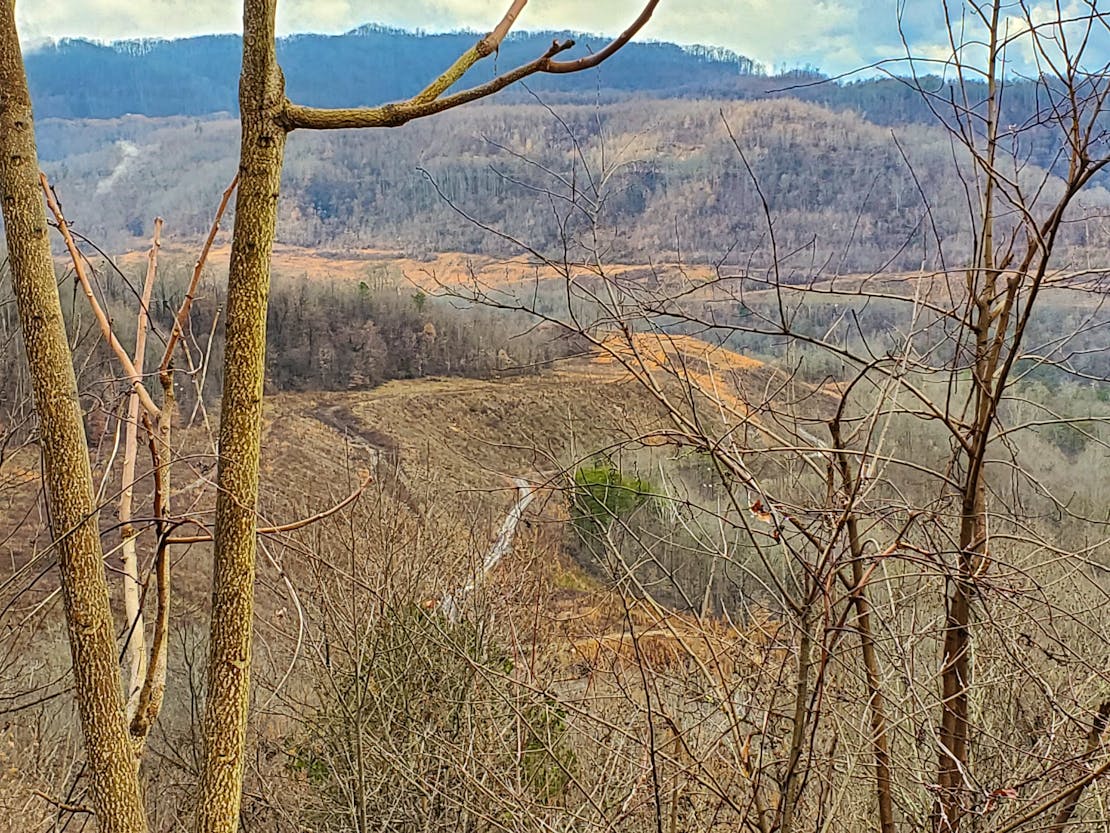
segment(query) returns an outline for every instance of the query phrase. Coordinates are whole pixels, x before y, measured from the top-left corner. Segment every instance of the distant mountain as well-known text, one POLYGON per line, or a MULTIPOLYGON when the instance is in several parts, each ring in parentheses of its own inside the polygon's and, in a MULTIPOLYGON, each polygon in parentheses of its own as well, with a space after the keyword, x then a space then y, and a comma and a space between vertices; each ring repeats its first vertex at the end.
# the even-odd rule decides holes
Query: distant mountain
MULTIPOLYGON (((753 60, 725 49, 633 41, 596 70, 577 74, 530 77, 524 85, 514 85, 496 96, 496 103, 532 101, 530 90, 552 104, 612 103, 627 98, 736 100, 775 97, 793 98, 853 112, 878 125, 936 124, 936 102, 948 100, 955 91, 940 79, 925 77, 913 83, 898 78, 870 77, 845 83, 833 81, 806 67, 769 77, 753 60), (931 104, 917 87, 929 89, 931 104)), ((106 44, 66 39, 28 52, 26 59, 37 119, 113 119, 128 115, 203 118, 222 113, 236 115, 242 39, 235 35, 212 35, 174 40, 132 40, 106 44)), ((300 103, 323 107, 369 106, 412 96, 476 42, 478 33, 426 34, 368 25, 342 35, 296 35, 279 40, 278 47, 289 96, 300 103)), ((577 45, 569 55, 582 55, 601 48, 609 38, 563 32, 516 33, 507 38, 498 55, 475 66, 459 86, 476 84, 542 54, 553 38, 574 38, 577 45)), ((1037 84, 1011 78, 1004 103, 1008 122, 1023 123, 1038 107, 1037 84)), ((971 101, 986 97, 971 84, 971 101)))
MULTIPOLYGON (((451 206, 512 238, 559 257, 569 240, 572 259, 599 256, 610 262, 642 262, 648 258, 716 260, 729 251, 732 263, 765 262, 768 227, 753 175, 768 198, 780 251, 794 253, 786 269, 803 275, 824 267, 851 271, 883 268, 914 269, 936 257, 934 232, 952 249, 969 246, 959 158, 946 131, 936 126, 881 127, 850 111, 786 99, 733 102, 642 98, 598 107, 592 104, 497 104, 462 108, 394 130, 296 132, 286 151, 278 232, 283 242, 319 248, 369 247, 402 250, 416 257, 453 250, 503 256, 520 249, 459 215, 451 206)), ((207 229, 218 196, 235 171, 239 134, 237 120, 134 116, 108 120, 44 120, 37 125, 45 167, 81 233, 114 250, 144 247, 155 215, 167 219, 167 235, 195 239, 207 229)), ((1102 221, 1069 224, 1060 243, 1077 249, 1103 238, 1102 221)), ((1081 199, 1085 209, 1110 218, 1110 191, 1092 186, 1081 199)))
MULTIPOLYGON (((634 42, 593 72, 530 79, 491 100, 391 131, 305 132, 294 137, 287 150, 279 231, 282 241, 316 247, 384 247, 421 255, 450 250, 503 255, 515 247, 458 215, 453 207, 517 240, 557 253, 568 239, 603 249, 605 257, 637 261, 647 256, 751 259, 766 246, 767 226, 753 176, 769 196, 778 247, 808 261, 799 275, 827 263, 841 270, 920 267, 938 255, 932 237, 966 247, 965 155, 953 151, 951 135, 940 124, 966 105, 982 111, 986 89, 970 84, 965 97, 939 79, 872 78, 842 84, 805 69, 767 77, 749 59, 726 51, 634 42)), ((113 249, 143 245, 155 215, 167 218, 168 233, 194 238, 207 228, 216 198, 234 172, 239 130, 235 114, 241 40, 228 35, 104 44, 66 40, 28 54, 41 159, 83 232, 113 249)), ((367 106, 413 95, 475 42, 475 33, 428 35, 367 26, 341 36, 301 35, 279 41, 289 97, 314 106, 367 106)), ((1030 177, 1061 165, 1059 134, 1035 116, 1049 87, 1026 80, 1008 80, 1001 123, 1023 126, 1018 151, 1030 177)), ((1061 242, 1073 251, 1091 250, 1110 211, 1110 174, 1096 179, 1082 200, 1091 221, 1069 225, 1061 242)), ((474 84, 542 53, 556 32, 509 37, 498 55, 476 66, 463 84, 474 84)), ((600 48, 604 38, 579 36, 575 55, 600 48)))
MULTIPOLYGON (((34 50, 25 56, 38 118, 113 118, 128 114, 155 116, 195 116, 236 111, 241 39, 231 34, 172 40, 142 40, 100 44, 82 40, 66 40, 34 50)), ((476 42, 476 33, 422 34, 366 25, 341 36, 297 35, 281 39, 278 47, 290 97, 302 103, 324 107, 370 105, 411 96, 476 42)), ((537 91, 596 95, 601 92, 683 96, 737 93, 740 81, 758 69, 750 59, 722 49, 633 42, 597 70, 579 74, 531 78, 527 84, 537 91)), ((600 36, 544 32, 513 34, 503 43, 500 54, 477 65, 466 78, 469 83, 479 82, 542 54, 553 38, 573 37, 578 42, 572 54, 582 55, 601 48, 608 40, 600 36)))

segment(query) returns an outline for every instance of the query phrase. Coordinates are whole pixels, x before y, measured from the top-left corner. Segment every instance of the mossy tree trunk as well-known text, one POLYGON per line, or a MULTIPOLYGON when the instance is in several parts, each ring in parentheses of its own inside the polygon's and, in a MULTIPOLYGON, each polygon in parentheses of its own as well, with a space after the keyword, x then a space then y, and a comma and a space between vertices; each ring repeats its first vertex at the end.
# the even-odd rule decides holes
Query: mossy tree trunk
POLYGON ((40 182, 30 98, 14 19, 14 0, 0 0, 0 195, 12 279, 40 427, 40 441, 51 534, 60 570, 62 595, 72 657, 75 694, 85 742, 93 806, 101 833, 140 833, 146 824, 134 755, 125 719, 113 620, 99 534, 97 507, 76 381, 56 283, 40 182))
POLYGON ((240 82, 241 154, 227 301, 225 371, 219 437, 218 492, 216 513, 211 622, 203 735, 204 751, 196 814, 197 833, 232 833, 237 829, 241 794, 251 658, 256 532, 267 307, 270 284, 270 260, 275 231, 286 131, 278 122, 285 101, 283 79, 275 57, 275 0, 245 0, 244 11, 243 69, 240 82))

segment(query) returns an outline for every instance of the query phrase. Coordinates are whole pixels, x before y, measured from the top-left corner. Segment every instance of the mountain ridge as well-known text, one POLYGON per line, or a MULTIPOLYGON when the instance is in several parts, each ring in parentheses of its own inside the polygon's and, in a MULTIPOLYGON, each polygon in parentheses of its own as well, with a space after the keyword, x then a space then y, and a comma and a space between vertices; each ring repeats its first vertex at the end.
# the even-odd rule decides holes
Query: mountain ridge
MULTIPOLYGON (((112 118, 130 114, 203 116, 220 112, 236 113, 241 38, 236 34, 221 34, 178 39, 142 39, 104 43, 83 39, 65 39, 35 48, 25 56, 30 83, 39 118, 112 118), (73 77, 83 78, 79 88, 72 84, 73 77)), ((445 69, 481 35, 471 32, 425 34, 369 25, 338 35, 299 34, 280 39, 278 45, 291 98, 316 106, 360 106, 408 97, 445 69)), ((529 80, 530 90, 592 95, 604 92, 666 93, 730 92, 737 78, 757 74, 756 62, 728 50, 649 41, 630 43, 602 67, 587 73, 555 77, 536 76, 529 80)), ((610 38, 586 33, 543 31, 510 34, 496 56, 472 69, 466 78, 478 82, 541 55, 553 38, 574 38, 576 55, 602 48, 610 38)), ((517 90, 507 97, 528 95, 517 90)))

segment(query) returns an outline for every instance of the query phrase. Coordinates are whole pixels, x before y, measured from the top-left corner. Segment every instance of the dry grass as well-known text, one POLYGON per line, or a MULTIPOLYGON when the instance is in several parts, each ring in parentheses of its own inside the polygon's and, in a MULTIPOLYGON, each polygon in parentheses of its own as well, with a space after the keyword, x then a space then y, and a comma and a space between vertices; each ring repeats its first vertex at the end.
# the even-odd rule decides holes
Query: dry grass
MULTIPOLYGON (((446 507, 470 519, 476 537, 468 545, 482 549, 516 498, 510 477, 527 475, 542 487, 553 473, 601 448, 646 434, 657 425, 658 413, 632 383, 612 379, 608 374, 561 372, 491 381, 435 378, 394 382, 364 393, 281 394, 268 398, 264 418, 260 525, 279 524, 319 512, 352 493, 380 453, 378 478, 402 511, 422 512, 429 506, 446 507), (343 412, 350 426, 345 432, 328 411, 343 412)), ((39 489, 38 456, 31 447, 7 458, 0 469, 0 543, 3 547, 0 577, 6 577, 40 551, 45 520, 36 509, 39 489)), ((176 430, 173 511, 210 526, 215 498, 215 459, 211 439, 199 428, 176 430)), ((208 545, 195 545, 179 557, 178 588, 186 607, 203 607, 207 597, 208 545)), ((118 483, 110 479, 105 488, 105 510, 100 514, 107 547, 119 538, 111 529, 118 483)), ((149 506, 149 482, 137 489, 136 507, 149 506)), ((179 534, 195 534, 199 527, 187 524, 179 534)))
POLYGON ((701 617, 669 610, 645 601, 631 601, 609 590, 596 589, 592 592, 556 595, 552 600, 549 624, 551 631, 546 640, 547 659, 562 670, 592 676, 597 673, 638 674, 641 666, 655 673, 675 673, 697 668, 712 676, 728 680, 736 673, 774 661, 781 662, 787 649, 776 642, 780 627, 765 612, 757 611, 749 622, 742 625, 711 617, 701 617))
MULTIPOLYGON (((566 279, 560 273, 528 257, 499 258, 462 252, 444 252, 419 259, 407 256, 402 251, 368 248, 334 251, 276 243, 273 250, 272 271, 276 275, 314 279, 365 280, 370 273, 380 273, 383 268, 415 287, 427 292, 463 286, 479 286, 486 289, 505 288, 523 284, 566 279)), ((606 274, 615 279, 657 282, 705 282, 714 275, 712 268, 700 265, 658 264, 630 264, 605 264, 606 274)), ((167 259, 192 260, 199 251, 200 243, 167 241, 162 248, 162 258, 167 259)), ((210 251, 207 267, 218 274, 226 272, 230 256, 230 242, 226 235, 210 251)), ((118 256, 117 264, 121 266, 145 265, 147 250, 138 250, 118 256)), ((577 279, 594 274, 591 268, 584 264, 570 266, 570 274, 577 279)))

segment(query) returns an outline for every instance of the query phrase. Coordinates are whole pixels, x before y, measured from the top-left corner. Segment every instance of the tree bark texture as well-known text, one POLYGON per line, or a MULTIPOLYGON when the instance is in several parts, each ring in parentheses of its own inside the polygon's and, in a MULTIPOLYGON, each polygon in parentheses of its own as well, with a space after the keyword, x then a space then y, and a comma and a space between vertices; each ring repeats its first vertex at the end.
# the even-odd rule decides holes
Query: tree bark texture
POLYGON ((243 69, 240 82, 241 154, 227 303, 225 373, 219 436, 218 495, 216 512, 211 624, 203 737, 204 750, 197 800, 195 829, 200 833, 234 833, 238 825, 249 692, 261 424, 265 357, 266 312, 270 283, 270 266, 286 132, 278 120, 284 105, 284 86, 275 51, 275 0, 245 0, 244 11, 243 69))
POLYGON ((448 96, 442 96, 474 63, 494 51, 527 0, 514 0, 498 27, 413 100, 371 108, 331 111, 296 106, 285 99, 284 82, 276 57, 275 20, 277 0, 244 0, 242 73, 240 83, 241 152, 227 302, 224 386, 220 421, 211 623, 203 736, 204 749, 198 791, 195 828, 198 833, 233 833, 237 829, 244 762, 252 640, 257 508, 265 357, 266 318, 280 181, 287 132, 299 128, 370 127, 394 126, 487 96, 530 74, 575 72, 595 66, 620 49, 648 20, 659 0, 650 0, 633 24, 601 51, 574 61, 559 62, 551 59, 572 46, 574 41, 554 42, 543 56, 476 87, 448 96))
POLYGON ((13 284, 40 426, 40 441, 51 533, 60 570, 62 595, 73 664, 75 694, 84 737, 93 806, 102 833, 140 833, 147 828, 133 752, 126 724, 113 620, 99 534, 92 476, 74 371, 59 299, 41 190, 29 92, 14 17, 14 0, 0 0, 0 195, 13 284))

